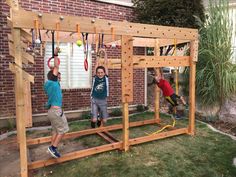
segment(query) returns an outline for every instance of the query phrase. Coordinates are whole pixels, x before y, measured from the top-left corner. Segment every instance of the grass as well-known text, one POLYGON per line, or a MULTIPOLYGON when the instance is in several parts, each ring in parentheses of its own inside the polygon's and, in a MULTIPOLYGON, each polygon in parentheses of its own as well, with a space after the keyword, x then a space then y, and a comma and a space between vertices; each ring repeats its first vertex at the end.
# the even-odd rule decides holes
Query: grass
MULTIPOLYGON (((234 156, 236 158, 236 141, 234 141, 228 137, 212 131, 204 124, 196 123, 196 136, 183 135, 164 139, 151 142, 134 146, 131 147, 129 151, 125 153, 117 150, 99 154, 92 156, 52 166, 41 168, 34 176, 39 177, 44 176, 57 177, 61 177, 65 176, 70 177, 84 177, 88 176, 99 177, 163 177, 229 177, 235 177, 236 172, 236 168, 232 165, 234 156)), ((76 141, 80 141, 84 146, 89 147, 100 145, 105 143, 102 139, 95 135, 76 139, 76 141)), ((145 126, 138 128, 132 128, 130 137, 144 136, 146 131, 150 133, 156 130, 158 126, 145 126)), ((149 119, 153 117, 153 113, 144 113, 131 117, 130 121, 145 119, 149 119)), ((74 124, 73 123, 69 124, 73 131, 82 129, 88 127, 88 121, 74 124)), ((182 127, 187 125, 188 120, 177 121, 177 126, 182 127)), ((109 120, 109 124, 121 123, 121 119, 109 120)), ((111 133, 118 138, 121 136, 121 131, 116 131, 111 133)), ((163 120, 170 120, 167 116, 163 120)))

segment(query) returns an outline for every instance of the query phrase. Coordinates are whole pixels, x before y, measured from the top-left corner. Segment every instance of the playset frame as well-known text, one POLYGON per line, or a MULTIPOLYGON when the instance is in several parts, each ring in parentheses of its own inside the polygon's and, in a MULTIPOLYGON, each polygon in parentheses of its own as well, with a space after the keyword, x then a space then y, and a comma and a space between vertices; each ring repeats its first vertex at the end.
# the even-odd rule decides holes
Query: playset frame
POLYGON ((20 8, 17 0, 7 0, 7 4, 11 7, 10 12, 10 17, 7 19, 8 25, 11 29, 11 34, 8 35, 9 43, 9 54, 14 57, 14 61, 9 64, 9 69, 14 73, 15 79, 16 118, 17 130, 17 141, 19 145, 20 155, 20 173, 22 177, 28 177, 28 170, 42 167, 95 154, 116 149, 127 151, 130 146, 159 139, 165 138, 182 134, 194 135, 195 129, 195 76, 198 48, 198 31, 194 29, 181 28, 142 24, 107 20, 75 16, 69 16, 57 14, 39 13, 27 11, 20 8), (92 134, 98 134, 111 144, 109 144, 82 150, 65 154, 60 158, 56 159, 51 158, 46 160, 41 160, 33 162, 28 162, 27 151, 27 146, 34 145, 50 142, 51 137, 44 137, 33 139, 26 139, 26 127, 32 125, 32 116, 30 84, 34 82, 34 77, 23 70, 23 63, 34 63, 34 57, 22 49, 25 45, 21 40, 26 40, 31 41, 31 35, 24 29, 29 29, 34 28, 34 20, 38 20, 40 24, 39 28, 45 30, 56 30, 56 24, 60 23, 60 31, 75 33, 77 32, 76 25, 80 24, 80 31, 87 33, 98 33, 106 35, 110 35, 115 30, 116 37, 120 37, 121 51, 121 59, 109 59, 108 68, 121 68, 122 90, 123 120, 122 124, 84 130, 76 132, 67 133, 63 139, 74 138, 92 134), (134 122, 129 122, 129 117, 128 106, 133 100, 133 68, 154 68, 158 71, 160 67, 171 66, 176 67, 185 66, 189 67, 190 76, 189 81, 190 85, 189 104, 189 123, 187 128, 173 129, 159 133, 131 139, 129 137, 129 128, 139 126, 151 124, 158 124, 161 120, 159 116, 159 96, 160 90, 156 87, 155 106, 155 115, 153 119, 134 122), (160 56, 159 48, 168 44, 173 44, 173 39, 183 42, 190 42, 190 56, 160 56), (133 46, 155 47, 155 56, 145 56, 133 55, 133 46), (122 141, 116 140, 108 131, 123 129, 123 134, 122 141), (140 41, 135 43, 135 38, 140 41))

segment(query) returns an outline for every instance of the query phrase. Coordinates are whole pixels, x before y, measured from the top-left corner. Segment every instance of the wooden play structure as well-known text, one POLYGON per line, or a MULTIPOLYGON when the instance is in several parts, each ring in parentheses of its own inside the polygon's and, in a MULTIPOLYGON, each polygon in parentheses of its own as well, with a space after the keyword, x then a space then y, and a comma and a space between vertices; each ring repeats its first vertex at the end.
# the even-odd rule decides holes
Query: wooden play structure
POLYGON ((16 121, 17 125, 17 137, 20 153, 20 172, 22 177, 28 176, 28 170, 34 169, 83 157, 107 151, 118 149, 128 151, 130 146, 155 140, 183 134, 194 135, 195 129, 195 71, 197 59, 198 47, 198 30, 192 29, 169 27, 134 23, 103 20, 104 19, 94 19, 86 17, 72 16, 62 16, 58 14, 38 13, 24 10, 20 8, 17 0, 6 0, 11 9, 10 17, 7 19, 8 25, 11 29, 11 34, 8 35, 9 43, 9 54, 14 57, 14 61, 8 65, 10 69, 14 74, 15 78, 16 121), (51 137, 44 137, 33 139, 26 139, 26 127, 32 126, 32 114, 30 88, 30 83, 34 83, 34 77, 23 70, 23 63, 34 63, 34 57, 22 49, 26 47, 23 41, 27 41, 31 42, 31 35, 26 31, 35 27, 35 21, 39 23, 38 28, 42 30, 58 30, 58 23, 60 32, 74 33, 77 35, 78 30, 85 33, 96 34, 103 34, 110 37, 107 43, 115 41, 121 45, 121 59, 109 59, 109 68, 121 68, 122 88, 123 122, 122 124, 84 130, 76 132, 67 133, 64 137, 64 139, 79 137, 92 134, 98 134, 106 139, 110 143, 108 144, 65 154, 61 158, 55 159, 52 158, 33 162, 28 162, 27 153, 27 147, 34 145, 50 142, 51 137), (129 117, 128 106, 133 100, 133 70, 136 68, 154 68, 158 71, 159 67, 170 66, 175 67, 186 66, 190 68, 190 76, 189 81, 190 85, 189 104, 189 122, 188 127, 177 129, 173 129, 156 134, 148 135, 132 139, 129 138, 129 128, 134 127, 151 124, 158 124, 162 120, 159 116, 159 96, 160 90, 156 88, 155 105, 155 114, 154 119, 135 122, 129 122, 129 117), (160 46, 173 45, 175 39, 178 43, 190 42, 190 56, 160 56, 160 46), (133 55, 133 46, 150 47, 155 47, 155 56, 133 55), (123 132, 122 141, 115 140, 109 131, 117 130, 122 128, 123 132))

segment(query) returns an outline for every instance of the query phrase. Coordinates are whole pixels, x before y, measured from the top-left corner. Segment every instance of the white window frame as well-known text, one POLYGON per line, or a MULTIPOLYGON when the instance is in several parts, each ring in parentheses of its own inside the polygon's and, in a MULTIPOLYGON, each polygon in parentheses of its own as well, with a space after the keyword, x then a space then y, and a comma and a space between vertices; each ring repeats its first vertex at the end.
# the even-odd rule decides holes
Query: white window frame
POLYGON ((129 1, 131 2, 126 2, 119 0, 97 0, 95 1, 103 2, 107 3, 120 5, 124 6, 131 7, 133 6, 133 2, 132 4, 131 0, 129 1))
MULTIPOLYGON (((73 73, 71 73, 71 64, 72 52, 71 47, 72 43, 64 43, 64 45, 67 45, 67 50, 63 52, 66 53, 67 57, 66 62, 66 71, 63 71, 66 72, 66 76, 65 76, 63 77, 63 73, 59 67, 59 72, 61 72, 62 76, 62 80, 65 80, 65 78, 64 77, 66 77, 66 81, 66 85, 61 82, 61 88, 65 90, 68 89, 68 90, 73 89, 91 89, 92 83, 91 84, 92 74, 92 58, 91 49, 91 45, 89 46, 88 55, 88 71, 83 70, 85 71, 82 72, 86 72, 87 76, 84 77, 89 79, 85 85, 87 86, 77 87, 72 87, 71 81, 72 83, 72 77, 71 77, 73 73)), ((47 63, 50 56, 49 57, 46 51, 48 49, 45 49, 44 64, 44 71, 45 81, 47 81, 47 74, 49 70, 47 63)), ((49 43, 44 46, 48 47, 51 47, 51 43, 49 41, 49 43)), ((81 46, 82 50, 84 48, 83 45, 81 46)), ((84 60, 83 58, 79 58, 80 60, 84 60)), ((76 44, 73 44, 73 46, 74 48, 76 44)), ((80 66, 84 68, 84 65, 80 66)), ((59 57, 60 59, 60 55, 59 53, 59 57)), ((77 76, 80 77, 80 75, 77 76)), ((63 50, 65 50, 64 48, 63 50)))

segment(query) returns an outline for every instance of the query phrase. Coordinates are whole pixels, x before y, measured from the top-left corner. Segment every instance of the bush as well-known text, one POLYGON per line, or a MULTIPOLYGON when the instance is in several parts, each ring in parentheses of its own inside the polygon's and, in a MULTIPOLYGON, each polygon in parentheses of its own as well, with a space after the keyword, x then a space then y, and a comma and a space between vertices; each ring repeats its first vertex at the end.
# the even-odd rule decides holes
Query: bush
POLYGON ((90 119, 91 117, 91 113, 89 112, 83 112, 81 116, 81 119, 90 119))
POLYGON ((136 109, 138 112, 142 112, 146 110, 148 110, 148 106, 141 105, 137 105, 136 109))
POLYGON ((122 112, 120 108, 116 108, 112 110, 110 114, 110 116, 121 116, 122 114, 122 112))

